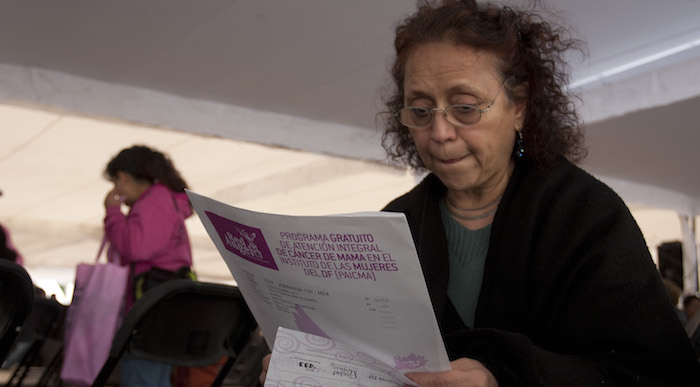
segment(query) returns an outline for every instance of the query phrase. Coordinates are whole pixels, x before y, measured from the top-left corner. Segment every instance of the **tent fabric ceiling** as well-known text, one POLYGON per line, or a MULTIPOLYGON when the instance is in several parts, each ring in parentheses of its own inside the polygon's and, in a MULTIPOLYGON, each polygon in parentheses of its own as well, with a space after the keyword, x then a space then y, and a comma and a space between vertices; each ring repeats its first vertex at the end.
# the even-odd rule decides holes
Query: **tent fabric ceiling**
POLYGON ((128 85, 199 100, 214 101, 266 111, 362 127, 371 126, 376 87, 381 83, 391 46, 389 35, 396 18, 412 8, 412 4, 404 0, 371 1, 268 0, 264 1, 121 0, 96 3, 85 1, 60 2, 48 1, 26 2, 0 1, 1 63, 46 69, 114 84, 128 85))
POLYGON ((700 213, 700 182, 694 169, 700 160, 696 145, 698 141, 697 121, 700 104, 700 57, 681 64, 655 70, 648 74, 638 75, 585 92, 584 98, 588 112, 595 111, 599 119, 588 118, 587 130, 588 160, 583 166, 596 175, 646 186, 646 189, 625 190, 619 185, 609 181, 627 200, 653 206, 671 209, 683 214, 692 215, 700 213))
MULTIPOLYGON (((46 113, 24 112, 21 133, 0 122, 3 140, 0 144, 0 186, 5 192, 0 220, 18 219, 21 213, 34 213, 31 218, 48 225, 53 219, 38 216, 49 206, 61 208, 60 200, 90 201, 107 186, 99 177, 102 164, 120 148, 137 141, 154 143, 184 159, 179 165, 200 165, 186 174, 209 194, 235 204, 246 203, 246 198, 283 203, 305 189, 331 196, 359 184, 353 179, 379 169, 402 182, 366 204, 365 210, 376 210, 382 201, 406 189, 413 181, 402 173, 374 162, 384 160, 376 123, 390 64, 393 30, 397 22, 415 9, 415 0, 352 1, 306 0, 134 0, 102 1, 0 0, 0 101, 8 105, 42 109, 46 113), (229 139, 255 143, 294 153, 257 160, 260 150, 222 157, 216 151, 234 153, 247 146, 229 139), (28 181, 27 175, 64 185, 53 196, 29 194, 17 203, 9 199, 22 192, 46 188, 28 181), (116 129, 117 123, 130 123, 179 131, 173 138, 166 130, 116 129), (304 161, 290 162, 300 153, 289 149, 312 152, 304 161), (243 163, 250 169, 246 179, 238 180, 242 168, 232 168, 243 163), (83 177, 67 183, 56 176, 61 173, 83 177), (331 156, 362 161, 349 167, 331 156), (280 196, 261 195, 262 191, 286 192, 280 196), (17 182, 10 181, 20 169, 25 175, 17 182), (206 156, 223 158, 202 163, 206 156), (211 136, 196 140, 191 135, 211 136)), ((700 120, 700 4, 695 0, 632 0, 602 1, 553 0, 540 2, 556 13, 588 43, 589 57, 571 56, 573 89, 581 95, 581 113, 587 124, 589 156, 583 167, 613 186, 626 200, 691 215, 700 214, 700 181, 695 170, 700 163, 697 124, 700 120)), ((342 212, 349 209, 336 202, 320 209, 278 206, 269 210, 284 212, 342 212)), ((99 208, 78 213, 80 225, 101 217, 99 208)), ((52 217, 65 220, 76 208, 67 204, 52 217)), ((504 5, 524 6, 527 0, 505 0, 504 5)), ((378 192, 381 188, 370 185, 364 192, 378 192)))

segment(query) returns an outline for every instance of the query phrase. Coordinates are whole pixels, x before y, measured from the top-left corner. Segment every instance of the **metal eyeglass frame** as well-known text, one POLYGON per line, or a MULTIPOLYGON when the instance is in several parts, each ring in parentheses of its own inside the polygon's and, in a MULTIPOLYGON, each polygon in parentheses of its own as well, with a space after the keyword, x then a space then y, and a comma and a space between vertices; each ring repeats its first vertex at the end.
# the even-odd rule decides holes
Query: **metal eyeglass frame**
POLYGON ((435 117, 435 112, 442 112, 443 116, 447 121, 456 126, 463 127, 471 126, 480 122, 482 114, 490 110, 493 105, 505 86, 509 82, 506 79, 502 84, 497 93, 487 107, 483 110, 474 105, 468 104, 455 104, 442 108, 425 108, 413 106, 408 106, 398 110, 394 114, 400 123, 408 128, 417 129, 423 129, 427 128, 433 124, 435 117), (409 110, 423 110, 430 113, 430 120, 426 125, 422 126, 408 125, 401 120, 401 112, 409 110), (463 123, 454 118, 451 113, 447 112, 456 107, 467 107, 472 108, 479 113, 478 119, 475 122, 468 124, 463 123))

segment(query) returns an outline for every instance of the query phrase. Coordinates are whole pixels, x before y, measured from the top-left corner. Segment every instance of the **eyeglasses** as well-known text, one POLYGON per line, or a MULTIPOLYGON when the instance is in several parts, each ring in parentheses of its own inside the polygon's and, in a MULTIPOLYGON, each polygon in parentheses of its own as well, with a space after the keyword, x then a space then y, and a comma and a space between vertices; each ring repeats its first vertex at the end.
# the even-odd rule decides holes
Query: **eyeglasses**
POLYGON ((441 112, 446 120, 452 124, 461 127, 474 125, 480 121, 482 114, 490 110, 507 82, 507 79, 501 86, 493 99, 485 109, 479 109, 477 106, 469 104, 456 104, 448 106, 444 108, 427 108, 412 106, 404 107, 393 114, 398 118, 399 122, 409 128, 422 129, 429 127, 433 122, 435 112, 441 112))

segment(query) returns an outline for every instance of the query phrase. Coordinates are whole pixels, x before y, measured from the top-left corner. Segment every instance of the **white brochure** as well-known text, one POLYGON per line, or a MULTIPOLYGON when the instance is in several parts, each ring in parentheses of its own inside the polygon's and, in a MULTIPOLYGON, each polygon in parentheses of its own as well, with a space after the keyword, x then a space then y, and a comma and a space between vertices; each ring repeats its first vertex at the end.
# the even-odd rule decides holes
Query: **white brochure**
POLYGON ((437 372, 451 369, 439 330, 405 214, 384 212, 321 216, 294 216, 260 213, 233 207, 187 190, 190 201, 237 283, 240 290, 271 348, 279 327, 305 332, 352 346, 401 372, 437 372))
POLYGON ((325 387, 401 387, 405 385, 419 386, 394 368, 377 360, 356 348, 326 338, 279 327, 266 376, 264 387, 302 386, 325 387))

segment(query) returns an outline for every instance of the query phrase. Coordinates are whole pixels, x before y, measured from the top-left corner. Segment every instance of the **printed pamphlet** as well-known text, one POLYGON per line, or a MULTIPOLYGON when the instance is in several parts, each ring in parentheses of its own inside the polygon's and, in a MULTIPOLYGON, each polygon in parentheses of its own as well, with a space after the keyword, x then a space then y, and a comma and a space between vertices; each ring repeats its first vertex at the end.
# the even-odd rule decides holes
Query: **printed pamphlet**
POLYGON ((271 349, 279 327, 299 331, 352 347, 401 373, 414 372, 437 372, 451 369, 439 330, 409 227, 404 213, 376 212, 320 216, 296 216, 261 213, 230 206, 187 190, 189 199, 208 233, 227 265, 271 349))

